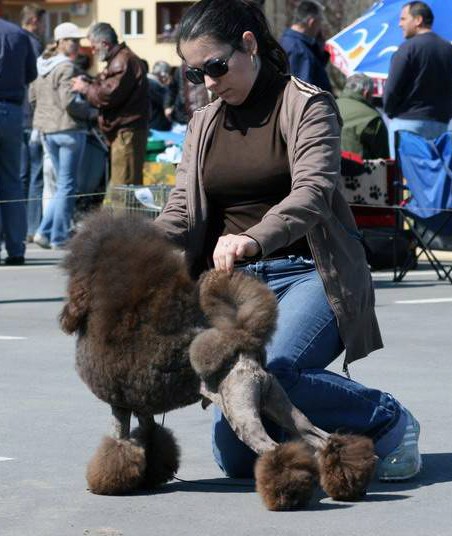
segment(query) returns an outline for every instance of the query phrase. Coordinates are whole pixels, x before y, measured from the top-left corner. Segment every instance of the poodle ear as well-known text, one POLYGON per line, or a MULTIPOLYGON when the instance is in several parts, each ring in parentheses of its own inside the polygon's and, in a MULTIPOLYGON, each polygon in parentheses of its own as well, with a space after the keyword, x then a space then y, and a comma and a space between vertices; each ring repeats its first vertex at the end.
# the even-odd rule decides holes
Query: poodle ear
POLYGON ((61 328, 66 334, 70 335, 78 330, 81 326, 86 315, 79 315, 80 311, 76 310, 72 303, 66 303, 61 312, 59 318, 61 328))
POLYGON ((81 328, 84 322, 88 312, 89 295, 87 289, 82 285, 80 281, 72 280, 69 285, 69 299, 63 308, 59 316, 60 325, 63 331, 68 334, 72 334, 81 328))

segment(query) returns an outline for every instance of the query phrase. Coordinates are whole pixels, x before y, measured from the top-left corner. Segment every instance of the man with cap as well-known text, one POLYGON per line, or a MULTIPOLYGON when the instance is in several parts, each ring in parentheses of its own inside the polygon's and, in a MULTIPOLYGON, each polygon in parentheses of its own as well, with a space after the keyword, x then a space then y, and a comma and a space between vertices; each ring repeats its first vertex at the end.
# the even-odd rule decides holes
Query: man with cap
POLYGON ((20 178, 21 147, 23 131, 23 102, 27 85, 36 78, 36 59, 29 39, 26 33, 17 26, 0 18, 0 245, 3 236, 8 256, 5 260, 5 264, 14 265, 24 264, 26 229, 26 219, 25 204, 23 200, 23 191, 20 178))

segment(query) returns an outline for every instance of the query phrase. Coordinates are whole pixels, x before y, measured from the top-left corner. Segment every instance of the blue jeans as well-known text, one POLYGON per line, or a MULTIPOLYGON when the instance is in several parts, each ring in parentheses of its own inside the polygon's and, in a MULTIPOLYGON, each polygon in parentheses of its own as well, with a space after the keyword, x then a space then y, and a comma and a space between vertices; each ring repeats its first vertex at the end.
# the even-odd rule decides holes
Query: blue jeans
POLYGON ((45 135, 45 141, 57 176, 56 193, 47 206, 37 233, 48 239, 53 246, 61 246, 68 240, 75 203, 75 195, 77 191, 77 181, 86 142, 86 133, 77 131, 68 131, 59 133, 45 135))
MULTIPOLYGON (((275 292, 278 302, 278 316, 276 332, 267 348, 267 369, 277 377, 294 405, 300 409, 315 425, 329 432, 340 431, 364 434, 373 438, 376 453, 383 458, 400 443, 406 426, 406 415, 401 406, 390 394, 366 387, 352 380, 325 370, 328 365, 343 352, 344 347, 340 337, 335 316, 327 300, 321 280, 311 260, 305 260, 300 257, 290 256, 286 258, 251 263, 242 269, 264 281, 275 292)), ((220 467, 228 476, 240 478, 252 477, 256 454, 237 438, 219 409, 215 407, 212 436, 214 458, 220 467)), ((284 441, 286 437, 283 431, 272 423, 264 421, 267 432, 277 441, 284 441)))
POLYGON ((401 130, 405 130, 416 133, 427 139, 434 139, 448 130, 448 123, 443 123, 438 121, 428 120, 415 120, 396 118, 392 118, 389 123, 389 137, 390 157, 394 159, 396 157, 395 150, 395 132, 401 130))
POLYGON ((28 189, 26 190, 27 204, 27 235, 32 236, 36 233, 42 218, 43 173, 43 149, 39 132, 36 130, 31 131, 27 131, 22 150, 22 158, 26 160, 22 162, 22 181, 24 185, 28 183, 28 189), (24 177, 27 172, 27 179, 24 177))
POLYGON ((20 176, 20 178, 23 190, 24 196, 26 199, 28 193, 30 178, 30 163, 29 146, 29 142, 31 135, 32 130, 24 127, 23 131, 21 149, 20 176))
POLYGON ((23 189, 20 179, 21 150, 23 130, 22 124, 23 118, 23 106, 0 101, 0 243, 3 235, 9 256, 23 256, 25 251, 26 225, 26 213, 23 189), (17 200, 14 202, 7 202, 10 200, 17 200))

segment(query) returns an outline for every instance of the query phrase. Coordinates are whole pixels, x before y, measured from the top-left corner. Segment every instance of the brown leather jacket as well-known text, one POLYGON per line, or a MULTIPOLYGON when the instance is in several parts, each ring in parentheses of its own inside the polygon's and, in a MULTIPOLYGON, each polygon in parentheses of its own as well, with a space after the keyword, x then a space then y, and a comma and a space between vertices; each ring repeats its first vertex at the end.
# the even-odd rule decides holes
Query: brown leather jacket
MULTIPOLYGON (((292 178, 292 190, 288 196, 269 210, 260 222, 247 230, 246 235, 255 239, 261 247, 263 259, 281 248, 289 246, 301 237, 306 236, 329 301, 337 319, 341 336, 346 348, 345 365, 383 346, 374 308, 375 303, 372 279, 367 264, 364 249, 350 209, 338 188, 340 163, 340 141, 341 121, 339 112, 331 94, 293 77, 285 90, 280 115, 281 134, 286 141, 292 178)), ((176 184, 162 214, 155 222, 169 238, 185 248, 189 262, 193 262, 203 255, 204 239, 208 223, 209 201, 204 191, 203 178, 204 165, 223 101, 219 98, 211 104, 195 112, 187 130, 182 160, 177 169, 176 184)))
POLYGON ((100 128, 110 141, 113 141, 121 128, 146 129, 148 125, 149 107, 147 79, 143 63, 125 44, 121 43, 115 46, 111 51, 107 59, 107 66, 88 87, 87 98, 92 105, 100 109, 99 120, 100 128))

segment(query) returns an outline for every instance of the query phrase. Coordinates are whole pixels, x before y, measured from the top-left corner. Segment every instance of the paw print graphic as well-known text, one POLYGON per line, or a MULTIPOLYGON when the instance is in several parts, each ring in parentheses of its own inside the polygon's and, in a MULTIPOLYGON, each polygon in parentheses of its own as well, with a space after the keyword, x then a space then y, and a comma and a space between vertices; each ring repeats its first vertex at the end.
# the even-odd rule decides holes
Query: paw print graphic
POLYGON ((378 186, 374 185, 372 185, 369 190, 369 196, 373 199, 377 200, 378 201, 382 195, 383 195, 381 190, 378 186))
POLYGON ((355 177, 346 177, 345 180, 345 185, 346 189, 355 190, 356 190, 359 188, 360 184, 359 180, 355 177))
POLYGON ((358 194, 353 197, 353 203, 358 204, 367 204, 364 197, 358 194))

